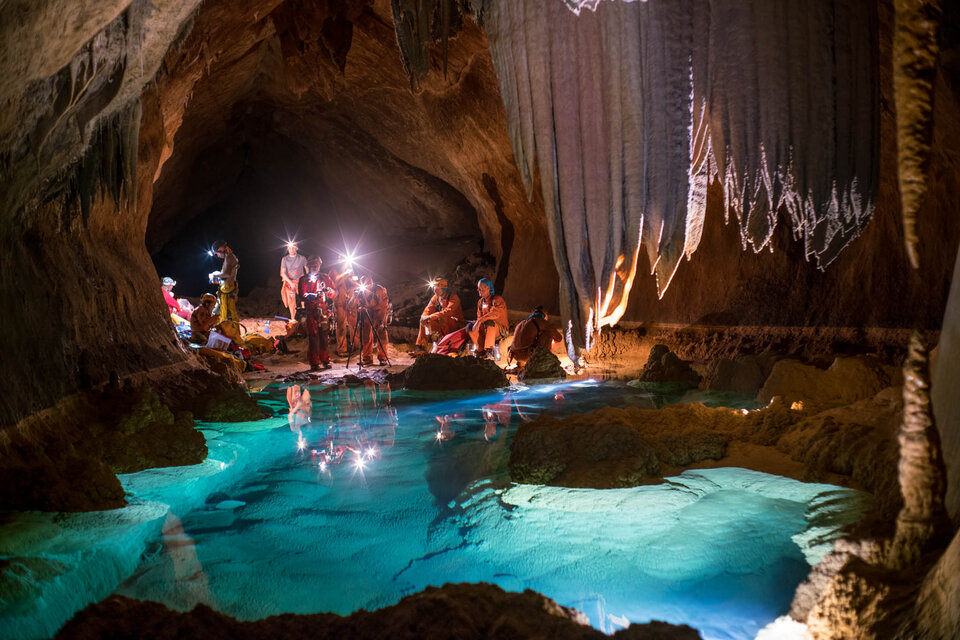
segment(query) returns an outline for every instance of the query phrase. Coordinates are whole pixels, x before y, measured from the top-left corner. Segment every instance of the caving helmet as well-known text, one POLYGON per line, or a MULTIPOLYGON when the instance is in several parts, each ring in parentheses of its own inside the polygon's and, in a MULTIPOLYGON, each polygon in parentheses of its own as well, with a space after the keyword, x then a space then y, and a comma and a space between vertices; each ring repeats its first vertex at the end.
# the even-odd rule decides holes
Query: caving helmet
POLYGON ((211 302, 216 303, 217 299, 214 295, 209 293, 205 293, 201 298, 201 304, 208 302, 211 302))
POLYGON ((163 278, 162 279, 162 286, 167 287, 167 286, 172 287, 176 285, 176 281, 172 278, 168 276, 163 278))

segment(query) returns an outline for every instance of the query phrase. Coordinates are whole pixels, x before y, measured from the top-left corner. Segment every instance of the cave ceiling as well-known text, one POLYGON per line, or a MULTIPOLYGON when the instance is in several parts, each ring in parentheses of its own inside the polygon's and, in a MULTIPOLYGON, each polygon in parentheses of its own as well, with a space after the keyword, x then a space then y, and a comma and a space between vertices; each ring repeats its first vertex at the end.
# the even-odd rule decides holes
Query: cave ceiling
POLYGON ((499 262, 498 277, 536 267, 538 281, 548 285, 559 274, 564 312, 581 326, 611 324, 621 316, 637 269, 650 269, 662 296, 684 258, 689 259, 700 244, 709 184, 723 186, 724 214, 737 223, 742 249, 770 249, 775 227, 784 223, 812 262, 824 269, 862 231, 875 212, 879 150, 877 3, 864 0, 846 3, 695 0, 664 2, 384 0, 213 0, 203 3, 138 0, 108 3, 16 0, 6 3, 0 23, 0 63, 8 72, 0 83, 0 167, 5 217, 21 215, 37 202, 109 187, 120 176, 131 191, 136 162, 148 159, 154 173, 139 207, 147 246, 153 251, 189 229, 192 220, 217 207, 232 206, 259 188, 262 203, 305 190, 301 208, 353 219, 366 217, 385 235, 404 238, 480 236, 499 262), (155 134, 132 157, 110 158, 135 137, 140 124, 155 134), (42 44, 40 57, 15 44, 33 40, 42 44), (94 141, 96 163, 77 163, 94 141))

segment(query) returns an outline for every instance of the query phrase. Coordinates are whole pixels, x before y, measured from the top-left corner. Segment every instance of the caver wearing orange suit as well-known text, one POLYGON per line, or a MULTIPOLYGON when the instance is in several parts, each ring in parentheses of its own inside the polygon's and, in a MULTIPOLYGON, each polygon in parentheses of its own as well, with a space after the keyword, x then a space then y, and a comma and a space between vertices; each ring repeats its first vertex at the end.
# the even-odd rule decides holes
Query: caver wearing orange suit
POLYGON ((388 357, 387 353, 388 339, 386 327, 389 308, 389 300, 386 289, 372 280, 369 276, 363 276, 355 292, 354 296, 358 304, 362 327, 361 331, 362 349, 361 356, 363 364, 373 364, 372 352, 374 343, 374 330, 379 341, 378 348, 378 358, 381 365, 387 363, 388 357), (364 307, 369 317, 363 313, 364 307))
POLYGON ((524 366, 538 345, 549 350, 554 342, 563 342, 563 335, 550 323, 542 306, 538 306, 528 317, 518 323, 514 330, 514 339, 509 351, 510 358, 515 359, 520 366, 524 366))
POLYGON ((508 334, 508 313, 505 301, 501 296, 495 294, 493 283, 488 278, 483 278, 478 281, 478 289, 479 299, 477 305, 477 317, 476 321, 468 325, 468 332, 472 343, 476 345, 477 357, 487 357, 496 343, 508 334))
POLYGON ((448 281, 444 278, 438 278, 433 284, 434 294, 421 314, 419 331, 416 343, 419 351, 424 351, 430 340, 430 335, 435 339, 439 339, 448 334, 461 328, 464 323, 464 317, 460 300, 458 295, 450 291, 448 281))
POLYGON ((357 286, 357 282, 353 273, 352 269, 348 268, 340 273, 330 272, 337 292, 334 304, 336 323, 336 352, 338 356, 345 357, 355 349, 359 347, 359 337, 353 335, 357 320, 357 302, 354 296, 354 292, 357 286))

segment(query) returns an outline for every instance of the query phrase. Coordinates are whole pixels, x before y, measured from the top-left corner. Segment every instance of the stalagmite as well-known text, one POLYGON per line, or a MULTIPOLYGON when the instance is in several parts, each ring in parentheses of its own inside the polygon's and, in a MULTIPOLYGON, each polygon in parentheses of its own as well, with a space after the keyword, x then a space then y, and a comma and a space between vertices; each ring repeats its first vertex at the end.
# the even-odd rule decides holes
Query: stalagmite
POLYGON ((662 297, 684 256, 690 257, 700 244, 709 182, 722 181, 728 206, 738 218, 743 246, 757 251, 768 246, 783 206, 795 236, 803 242, 806 256, 824 269, 871 219, 877 187, 879 124, 875 4, 865 0, 840 6, 828 1, 779 3, 711 0, 627 2, 508 0, 487 0, 481 6, 504 101, 517 165, 530 193, 537 166, 567 313, 580 327, 592 312, 594 330, 619 320, 633 280, 628 266, 643 245, 662 297))
POLYGON ((934 424, 929 387, 929 373, 927 349, 918 334, 914 333, 910 339, 908 355, 903 367, 904 379, 904 413, 898 438, 900 446, 899 479, 904 504, 897 518, 895 535, 885 565, 895 569, 903 569, 914 565, 928 548, 929 543, 943 544, 949 538, 950 526, 945 507, 946 476, 940 449, 938 432, 934 424))
POLYGON ((896 18, 893 52, 895 102, 897 117, 898 166, 906 249, 913 268, 918 268, 916 216, 927 189, 926 167, 932 136, 933 89, 938 53, 938 35, 941 13, 940 2, 936 0, 897 0, 895 4, 896 18))

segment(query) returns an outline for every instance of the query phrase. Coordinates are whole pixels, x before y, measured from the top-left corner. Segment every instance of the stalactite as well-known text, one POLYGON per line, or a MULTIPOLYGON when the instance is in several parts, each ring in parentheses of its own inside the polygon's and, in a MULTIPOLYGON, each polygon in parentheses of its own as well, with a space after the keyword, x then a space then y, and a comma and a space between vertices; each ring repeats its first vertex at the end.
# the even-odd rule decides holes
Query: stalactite
MULTIPOLYGON (((66 183, 66 205, 63 210, 68 215, 77 205, 85 223, 89 220, 93 200, 99 195, 110 195, 119 210, 126 210, 136 202, 136 178, 139 131, 141 116, 141 104, 137 100, 98 124, 82 159, 74 166, 66 183)), ((47 198, 58 195, 60 191, 53 191, 47 198)))
POLYGON ((946 474, 940 448, 939 435, 934 423, 929 387, 928 351, 919 334, 915 332, 910 339, 907 358, 903 366, 904 380, 903 392, 904 412, 898 439, 900 446, 899 481, 904 503, 897 517, 895 535, 885 564, 890 568, 903 569, 916 563, 932 543, 939 544, 949 541, 951 527, 945 508, 946 474))
POLYGON ((404 69, 410 79, 412 91, 417 79, 429 73, 429 56, 432 43, 436 40, 440 39, 443 62, 443 73, 446 74, 447 60, 447 46, 449 37, 456 34, 462 27, 461 16, 463 8, 457 0, 391 0, 391 7, 398 44, 404 69))
POLYGON ((708 183, 718 179, 724 186, 727 204, 737 217, 744 249, 768 247, 782 209, 788 213, 785 221, 804 244, 806 256, 824 269, 871 219, 877 187, 879 133, 876 10, 873 2, 702 0, 650 0, 640 3, 587 0, 474 0, 474 8, 482 10, 506 111, 516 162, 528 192, 534 187, 533 167, 537 165, 567 314, 579 323, 594 309, 595 329, 615 322, 629 291, 625 274, 610 278, 643 244, 662 297, 683 257, 694 254, 702 233, 708 183), (608 297, 610 282, 619 283, 608 297))
POLYGON ((938 51, 938 33, 942 13, 939 0, 895 0, 896 20, 893 48, 894 86, 896 110, 899 182, 907 254, 913 267, 918 268, 916 216, 927 190, 926 169, 932 135, 933 89, 938 51))

